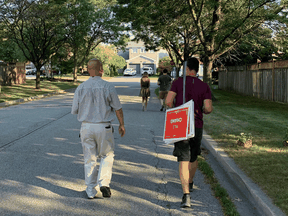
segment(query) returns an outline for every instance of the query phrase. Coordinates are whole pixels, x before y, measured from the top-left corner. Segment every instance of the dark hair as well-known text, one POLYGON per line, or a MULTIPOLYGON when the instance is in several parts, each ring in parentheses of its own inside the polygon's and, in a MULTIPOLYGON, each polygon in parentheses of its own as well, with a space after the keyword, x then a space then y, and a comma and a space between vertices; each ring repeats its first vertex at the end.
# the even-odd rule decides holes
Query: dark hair
POLYGON ((168 73, 168 69, 167 71, 166 67, 163 71, 163 73, 168 73))
POLYGON ((143 77, 148 77, 148 72, 144 72, 143 75, 143 77))
POLYGON ((199 62, 197 58, 193 57, 192 57, 188 59, 187 62, 187 67, 191 70, 195 70, 196 72, 197 73, 199 69, 199 62))

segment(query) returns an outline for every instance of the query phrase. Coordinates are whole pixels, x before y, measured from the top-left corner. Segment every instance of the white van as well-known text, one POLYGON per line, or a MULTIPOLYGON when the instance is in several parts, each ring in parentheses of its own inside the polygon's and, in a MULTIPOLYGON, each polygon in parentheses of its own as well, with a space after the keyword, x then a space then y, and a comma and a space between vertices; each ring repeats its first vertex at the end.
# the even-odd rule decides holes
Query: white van
POLYGON ((34 69, 31 65, 27 65, 26 67, 25 65, 25 71, 26 75, 35 75, 37 70, 36 70, 35 66, 34 69))
POLYGON ((141 71, 141 74, 142 76, 145 71, 146 73, 147 71, 148 75, 153 75, 154 73, 153 69, 150 67, 143 67, 141 71))

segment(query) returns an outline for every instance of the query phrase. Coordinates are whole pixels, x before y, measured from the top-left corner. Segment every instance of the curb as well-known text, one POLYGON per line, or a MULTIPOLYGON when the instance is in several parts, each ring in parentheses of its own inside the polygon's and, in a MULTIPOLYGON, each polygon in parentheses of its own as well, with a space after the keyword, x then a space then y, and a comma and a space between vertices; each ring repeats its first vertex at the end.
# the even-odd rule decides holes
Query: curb
POLYGON ((26 98, 18 99, 13 101, 9 101, 0 103, 0 107, 4 107, 13 105, 21 103, 26 102, 32 101, 40 99, 47 97, 54 96, 54 95, 63 94, 75 91, 76 88, 72 88, 70 89, 62 90, 54 92, 48 93, 41 95, 34 96, 26 98))
POLYGON ((259 186, 254 183, 236 164, 233 159, 229 157, 227 153, 220 147, 217 142, 215 142, 204 130, 202 141, 206 149, 208 149, 219 162, 223 167, 234 184, 246 197, 251 204, 255 206, 258 211, 261 215, 272 216, 285 216, 281 209, 274 205, 271 199, 261 190, 259 186))

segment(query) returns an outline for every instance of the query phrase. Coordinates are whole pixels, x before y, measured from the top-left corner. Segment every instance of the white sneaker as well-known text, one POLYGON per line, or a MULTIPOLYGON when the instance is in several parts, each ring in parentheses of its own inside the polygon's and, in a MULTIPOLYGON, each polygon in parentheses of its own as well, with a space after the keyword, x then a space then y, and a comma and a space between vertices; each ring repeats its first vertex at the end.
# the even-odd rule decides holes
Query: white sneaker
POLYGON ((95 188, 88 188, 87 186, 86 190, 86 194, 87 192, 88 199, 92 199, 96 196, 97 192, 95 188))

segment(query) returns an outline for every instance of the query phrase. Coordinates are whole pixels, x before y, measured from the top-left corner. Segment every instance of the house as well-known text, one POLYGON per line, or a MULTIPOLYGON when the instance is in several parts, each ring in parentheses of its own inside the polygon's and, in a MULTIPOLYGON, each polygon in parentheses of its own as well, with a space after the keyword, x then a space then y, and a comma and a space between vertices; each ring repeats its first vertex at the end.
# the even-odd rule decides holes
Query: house
POLYGON ((159 51, 150 50, 146 51, 144 43, 140 41, 138 42, 139 43, 131 41, 133 42, 128 42, 125 52, 122 51, 118 52, 118 55, 123 57, 126 61, 127 65, 125 66, 128 68, 132 68, 136 69, 137 74, 140 74, 141 68, 145 67, 146 66, 151 67, 154 71, 155 74, 158 66, 159 60, 160 59, 166 56, 168 56, 168 54, 164 49, 160 49, 159 51))

